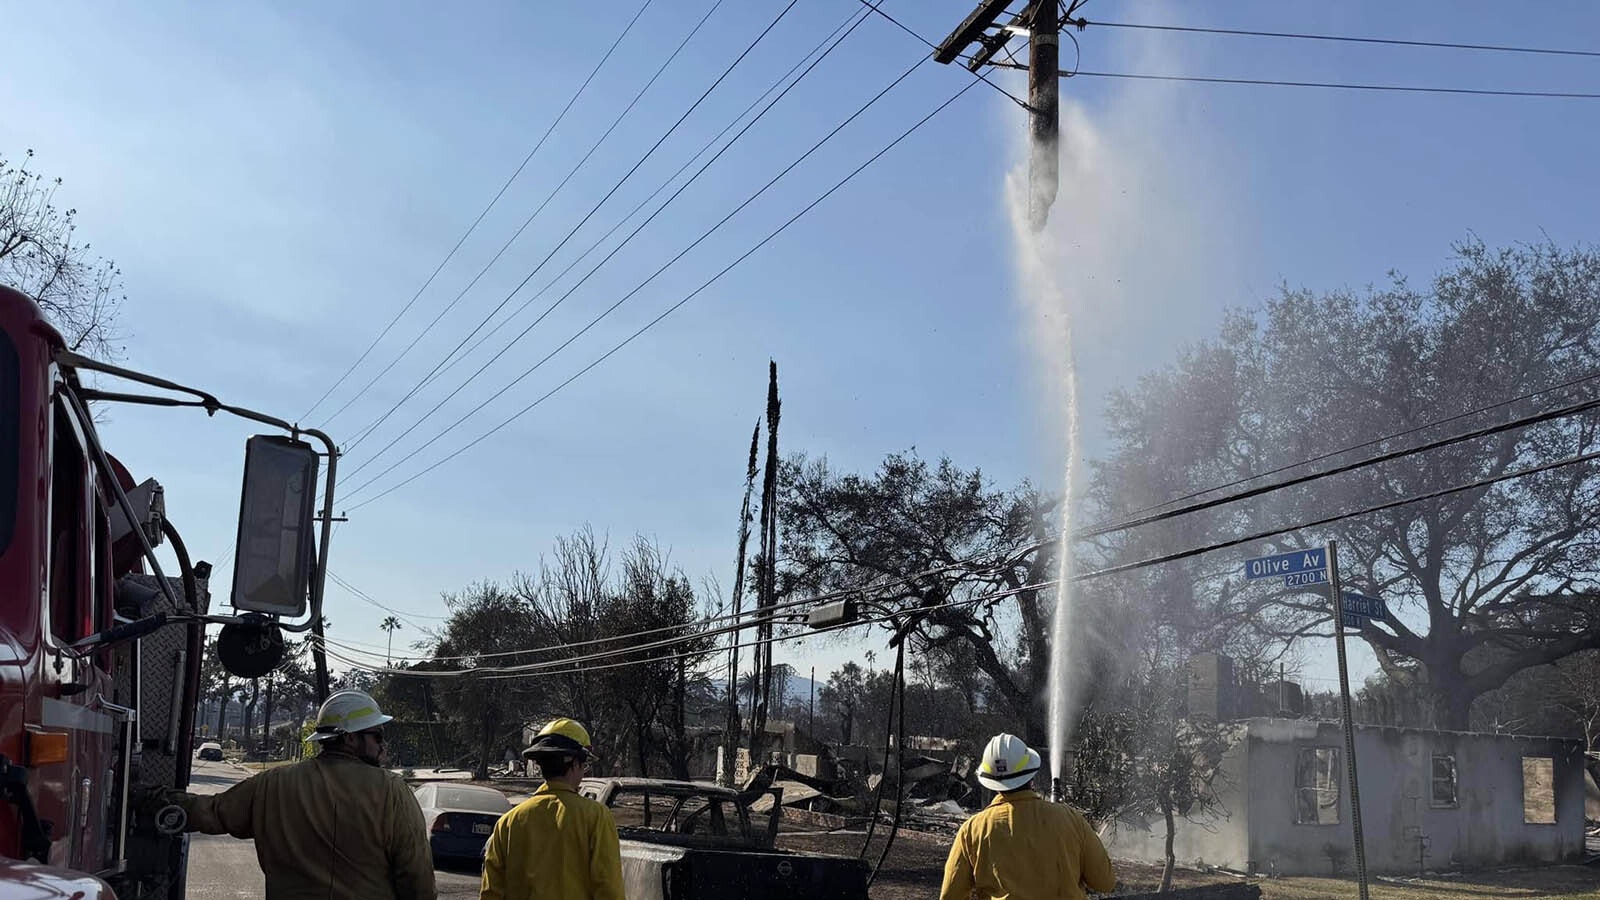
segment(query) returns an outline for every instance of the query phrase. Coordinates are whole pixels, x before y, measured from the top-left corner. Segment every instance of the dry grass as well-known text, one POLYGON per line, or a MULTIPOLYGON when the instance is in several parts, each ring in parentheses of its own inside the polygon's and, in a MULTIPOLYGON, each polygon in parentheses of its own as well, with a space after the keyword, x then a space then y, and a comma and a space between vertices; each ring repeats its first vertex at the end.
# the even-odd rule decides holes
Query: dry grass
MULTIPOLYGON (((1510 871, 1467 873, 1457 876, 1378 880, 1371 885, 1371 900, 1479 900, 1483 898, 1561 898, 1565 900, 1600 900, 1600 869, 1581 866, 1555 866, 1510 871)), ((1315 898, 1358 898, 1357 886, 1351 881, 1310 878, 1286 878, 1260 882, 1265 900, 1311 900, 1315 898)))

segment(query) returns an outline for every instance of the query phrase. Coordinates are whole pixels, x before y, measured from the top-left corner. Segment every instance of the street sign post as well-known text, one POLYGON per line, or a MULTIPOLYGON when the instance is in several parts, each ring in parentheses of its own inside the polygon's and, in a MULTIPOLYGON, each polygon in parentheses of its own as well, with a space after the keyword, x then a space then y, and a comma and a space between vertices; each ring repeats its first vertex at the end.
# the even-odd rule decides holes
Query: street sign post
POLYGON ((1247 580, 1282 577, 1286 589, 1327 584, 1335 623, 1335 636, 1341 703, 1341 715, 1348 775, 1352 825, 1360 900, 1368 900, 1369 893, 1362 824, 1346 651, 1344 639, 1345 628, 1360 628, 1362 619, 1380 619, 1386 617, 1386 607, 1381 599, 1341 590, 1337 559, 1337 543, 1331 540, 1325 548, 1316 548, 1245 560, 1244 574, 1247 580))
MULTIPOLYGON (((1329 589, 1335 621, 1340 624, 1334 627, 1341 698, 1342 728, 1344 737, 1350 792, 1351 820, 1360 900, 1368 900, 1369 895, 1358 780, 1346 650, 1343 625, 1349 617, 1360 617, 1359 613, 1352 612, 1345 602, 1346 596, 1359 597, 1363 601, 1373 601, 1381 608, 1381 601, 1359 595, 1346 595, 1341 588, 1337 559, 1337 541, 1328 541, 1327 560, 1330 578, 1329 589)), ((1370 609, 1370 605, 1364 602, 1357 605, 1363 609, 1370 609)))

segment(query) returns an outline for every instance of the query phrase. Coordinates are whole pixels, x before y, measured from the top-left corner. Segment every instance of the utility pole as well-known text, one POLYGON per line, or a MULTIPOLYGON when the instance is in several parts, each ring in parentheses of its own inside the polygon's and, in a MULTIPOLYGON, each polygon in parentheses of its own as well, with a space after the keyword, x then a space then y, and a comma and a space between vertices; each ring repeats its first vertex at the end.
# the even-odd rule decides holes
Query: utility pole
POLYGON ((1355 738, 1349 686, 1345 639, 1345 610, 1338 560, 1337 542, 1330 540, 1327 546, 1328 583, 1333 615, 1333 624, 1336 641, 1336 655, 1340 689, 1341 718, 1345 749, 1349 789, 1352 830, 1360 900, 1368 900, 1369 892, 1355 748, 1355 738))
POLYGON ((810 670, 810 693, 808 719, 808 730, 815 741, 814 715, 815 711, 815 700, 816 684, 815 680, 816 670, 814 664, 810 670))
POLYGON ((971 48, 966 64, 974 73, 989 65, 1013 37, 1023 33, 1029 37, 1028 96, 1030 144, 1029 165, 1029 226, 1035 231, 1042 230, 1057 194, 1059 179, 1059 33, 1063 20, 1081 27, 1087 23, 1072 17, 1084 0, 1072 0, 1063 13, 1061 0, 1033 0, 1007 24, 997 25, 997 21, 1010 4, 1010 0, 984 0, 937 46, 933 58, 944 65, 956 61, 971 48))
POLYGON ((1056 0, 1035 0, 1029 20, 1031 35, 1028 76, 1030 115, 1030 176, 1029 209, 1030 225, 1035 232, 1042 230, 1047 221, 1050 208, 1057 196, 1059 176, 1059 20, 1056 0))

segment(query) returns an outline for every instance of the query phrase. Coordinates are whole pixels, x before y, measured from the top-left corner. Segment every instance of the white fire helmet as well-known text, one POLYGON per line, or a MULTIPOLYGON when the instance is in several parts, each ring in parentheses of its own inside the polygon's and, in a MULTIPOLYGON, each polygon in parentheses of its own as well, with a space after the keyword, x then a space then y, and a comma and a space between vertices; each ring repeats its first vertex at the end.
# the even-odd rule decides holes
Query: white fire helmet
POLYGON ((984 787, 996 792, 1007 792, 1022 789, 1030 783, 1041 768, 1041 760, 1037 752, 1030 748, 1017 736, 1002 733, 991 739, 984 749, 976 778, 984 787))
POLYGON ((375 700, 365 692, 354 690, 341 690, 329 696, 320 708, 311 740, 323 741, 341 734, 355 733, 378 727, 392 721, 393 717, 382 714, 375 700))

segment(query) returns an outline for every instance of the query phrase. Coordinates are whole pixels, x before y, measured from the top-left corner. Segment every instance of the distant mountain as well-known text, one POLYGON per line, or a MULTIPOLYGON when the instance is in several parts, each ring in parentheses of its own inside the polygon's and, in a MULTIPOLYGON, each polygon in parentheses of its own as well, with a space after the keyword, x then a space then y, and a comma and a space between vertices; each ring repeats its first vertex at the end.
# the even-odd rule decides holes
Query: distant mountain
POLYGON ((788 703, 806 703, 810 701, 813 684, 817 693, 820 694, 823 684, 822 680, 814 682, 809 678, 797 675, 791 675, 786 686, 786 697, 788 703))

